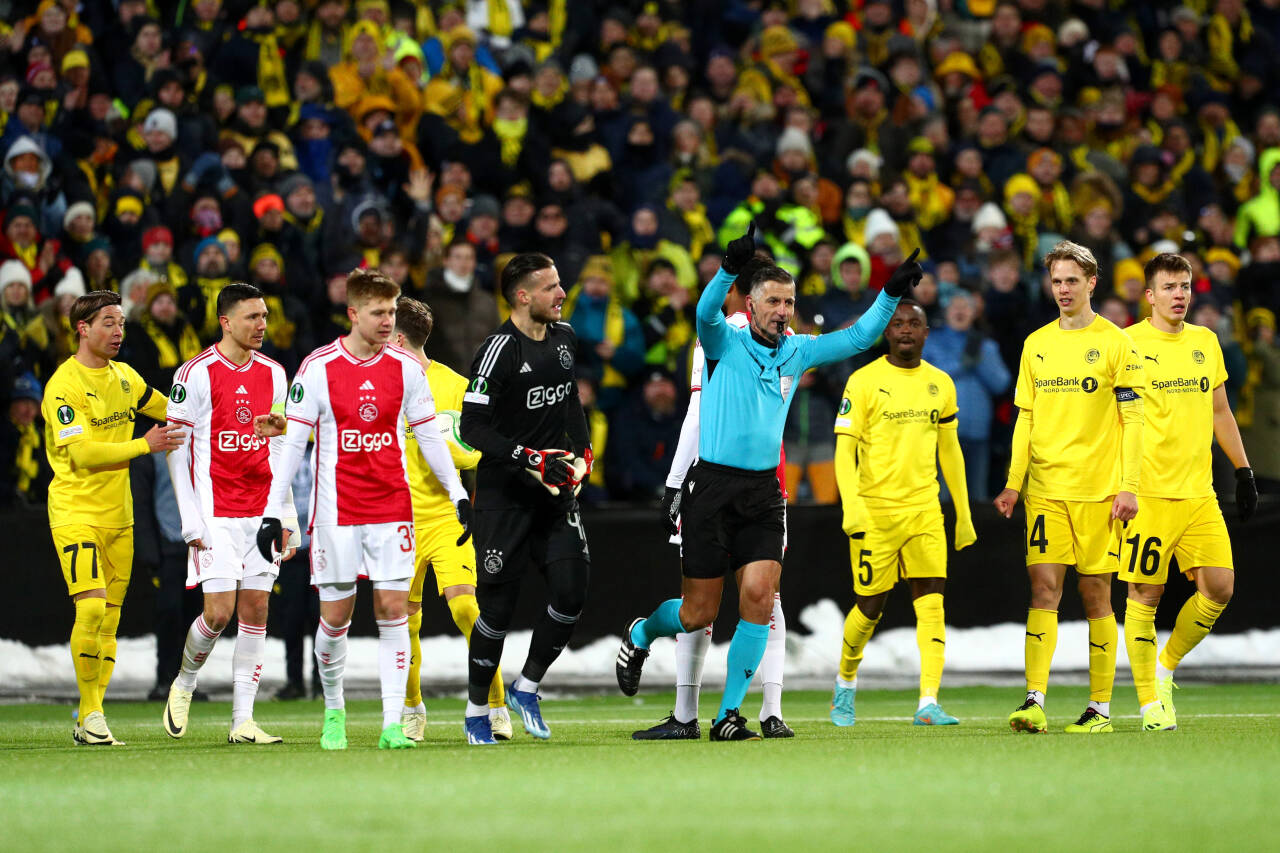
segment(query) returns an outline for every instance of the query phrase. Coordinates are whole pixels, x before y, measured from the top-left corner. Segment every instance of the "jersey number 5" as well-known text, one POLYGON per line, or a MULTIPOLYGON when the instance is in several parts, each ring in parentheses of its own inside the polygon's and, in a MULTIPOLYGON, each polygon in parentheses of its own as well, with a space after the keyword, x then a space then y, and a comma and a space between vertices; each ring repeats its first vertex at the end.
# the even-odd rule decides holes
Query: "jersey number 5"
POLYGON ((98 577, 98 564, 95 543, 89 542, 67 545, 63 550, 64 552, 70 554, 70 564, 69 569, 71 577, 71 581, 73 584, 77 582, 77 576, 76 569, 79 550, 83 548, 91 552, 92 559, 91 570, 91 577, 95 579, 98 577))

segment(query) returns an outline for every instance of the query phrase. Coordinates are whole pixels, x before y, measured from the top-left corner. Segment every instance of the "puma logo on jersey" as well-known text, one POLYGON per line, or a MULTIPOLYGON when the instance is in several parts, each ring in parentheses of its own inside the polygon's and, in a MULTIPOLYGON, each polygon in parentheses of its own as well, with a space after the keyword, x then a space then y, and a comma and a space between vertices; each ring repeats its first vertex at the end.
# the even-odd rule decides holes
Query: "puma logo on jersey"
POLYGON ((244 385, 242 383, 237 389, 235 393, 238 394, 247 394, 248 392, 244 385))
POLYGON ((365 391, 370 391, 375 390, 375 386, 373 384, 370 380, 365 380, 365 382, 359 386, 358 390, 365 391))
POLYGON ((1154 362, 1158 365, 1158 356, 1145 355, 1144 357, 1146 360, 1150 360, 1154 362))
POLYGON ((522 374, 532 372, 532 369, 528 363, 524 362, 521 367, 519 372, 522 374))
POLYGON ((884 394, 887 396, 891 396, 890 392, 887 390, 883 388, 878 388, 879 392, 884 394))
POLYGON ((1044 360, 1044 355, 1039 353, 1038 353, 1034 356, 1043 362, 1044 360))
POLYGON ((85 395, 88 397, 93 397, 97 400, 98 396, 95 392, 85 391, 85 395))
POLYGON ((1097 648, 1105 653, 1108 643, 1102 643, 1100 644, 1090 641, 1088 645, 1092 648, 1097 648))

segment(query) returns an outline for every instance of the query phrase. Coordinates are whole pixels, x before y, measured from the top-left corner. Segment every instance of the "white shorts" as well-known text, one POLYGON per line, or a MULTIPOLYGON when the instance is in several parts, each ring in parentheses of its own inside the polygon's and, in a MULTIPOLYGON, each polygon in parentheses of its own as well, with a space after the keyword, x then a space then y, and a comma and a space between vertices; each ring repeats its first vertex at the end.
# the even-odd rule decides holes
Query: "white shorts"
POLYGON ((257 546, 257 534, 261 524, 261 517, 219 518, 206 519, 206 527, 210 535, 204 550, 190 549, 186 587, 191 588, 215 578, 240 582, 248 588, 269 589, 279 571, 279 566, 262 558, 257 546))
POLYGON ((388 522, 375 524, 315 526, 312 530, 310 561, 313 585, 354 583, 358 578, 367 578, 375 582, 409 580, 415 575, 415 540, 413 524, 409 522, 388 522))

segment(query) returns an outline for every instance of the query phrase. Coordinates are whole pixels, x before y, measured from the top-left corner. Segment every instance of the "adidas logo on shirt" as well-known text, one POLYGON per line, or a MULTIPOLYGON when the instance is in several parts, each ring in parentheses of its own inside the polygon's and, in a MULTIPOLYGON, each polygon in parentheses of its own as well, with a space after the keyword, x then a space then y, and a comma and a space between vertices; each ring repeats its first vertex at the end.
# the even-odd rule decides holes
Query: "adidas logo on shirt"
POLYGON ((373 384, 370 380, 366 380, 360 387, 359 385, 359 390, 366 391, 370 391, 375 390, 375 386, 373 384))
POLYGON ((238 394, 246 394, 248 393, 244 385, 240 385, 237 389, 235 393, 238 394))
POLYGON ((519 372, 522 374, 532 372, 530 365, 526 362, 524 362, 519 372))

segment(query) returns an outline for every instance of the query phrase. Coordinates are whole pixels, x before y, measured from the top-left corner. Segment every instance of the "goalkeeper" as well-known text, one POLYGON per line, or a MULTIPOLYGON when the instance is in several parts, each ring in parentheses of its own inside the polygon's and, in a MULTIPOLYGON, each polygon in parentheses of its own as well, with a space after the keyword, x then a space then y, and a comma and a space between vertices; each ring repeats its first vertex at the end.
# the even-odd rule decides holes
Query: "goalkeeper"
POLYGON ((471 635, 465 731, 469 744, 495 743, 487 702, 525 574, 534 567, 544 575, 549 601, 534 628, 525 665, 506 693, 506 702, 532 737, 548 739, 551 731, 542 718, 537 689, 547 670, 571 638, 586 597, 590 565, 587 541, 575 495, 579 484, 589 475, 592 457, 586 420, 578 397, 575 373, 576 336, 569 325, 559 321, 565 294, 552 258, 536 252, 516 255, 503 270, 500 289, 511 308, 511 318, 482 344, 475 356, 462 409, 461 440, 483 454, 477 470, 475 541, 479 614, 471 635))

